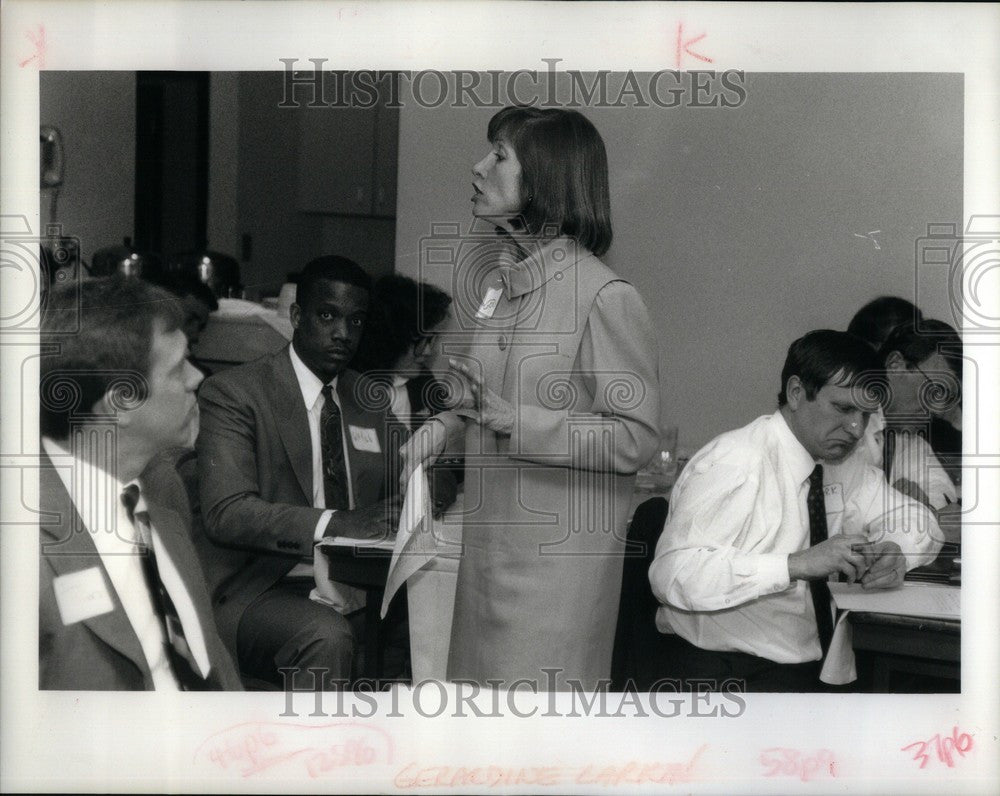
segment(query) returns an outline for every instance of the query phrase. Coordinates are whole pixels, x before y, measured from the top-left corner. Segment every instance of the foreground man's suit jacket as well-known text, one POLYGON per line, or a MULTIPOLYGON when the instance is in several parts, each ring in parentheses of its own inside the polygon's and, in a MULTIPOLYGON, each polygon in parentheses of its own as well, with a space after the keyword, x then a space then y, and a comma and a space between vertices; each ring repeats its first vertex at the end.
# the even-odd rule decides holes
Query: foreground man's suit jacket
MULTIPOLYGON (((39 474, 40 488, 39 671, 39 688, 55 690, 150 690, 154 687, 144 653, 91 539, 50 459, 43 455, 39 474), (55 578, 97 566, 113 601, 113 611, 64 626, 56 602, 53 585, 55 578)), ((219 637, 199 561, 190 539, 190 517, 184 488, 173 469, 154 461, 140 479, 152 523, 184 581, 201 623, 213 675, 224 690, 243 690, 231 656, 219 637)))

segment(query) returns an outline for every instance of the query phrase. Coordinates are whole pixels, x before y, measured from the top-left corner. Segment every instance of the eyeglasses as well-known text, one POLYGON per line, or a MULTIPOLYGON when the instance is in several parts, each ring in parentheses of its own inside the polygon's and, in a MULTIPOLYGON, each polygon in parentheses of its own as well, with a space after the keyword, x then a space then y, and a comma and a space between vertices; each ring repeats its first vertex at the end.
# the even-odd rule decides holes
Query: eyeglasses
POLYGON ((944 377, 939 372, 934 379, 917 364, 913 362, 913 368, 923 376, 926 385, 928 408, 939 410, 950 408, 961 400, 961 385, 956 375, 951 373, 944 377))
POLYGON ((414 354, 421 355, 430 352, 436 336, 432 334, 417 337, 413 343, 414 354))

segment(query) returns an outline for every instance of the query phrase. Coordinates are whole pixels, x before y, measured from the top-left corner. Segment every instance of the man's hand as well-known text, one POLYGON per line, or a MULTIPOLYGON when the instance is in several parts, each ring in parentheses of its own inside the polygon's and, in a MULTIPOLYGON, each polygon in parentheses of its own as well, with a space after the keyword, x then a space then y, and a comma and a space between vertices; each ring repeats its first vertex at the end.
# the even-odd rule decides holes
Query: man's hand
POLYGON ((866 590, 898 588, 902 585, 906 571, 906 558, 897 543, 889 541, 873 543, 872 547, 875 559, 870 568, 861 578, 862 587, 866 590))
POLYGON ((514 410, 511 404, 483 384, 481 375, 469 367, 453 359, 449 359, 449 364, 451 371, 462 379, 472 397, 472 405, 479 413, 479 420, 480 424, 499 434, 508 435, 512 434, 514 423, 514 410))
POLYGON ((397 533, 402 506, 402 497, 397 496, 376 503, 367 507, 351 510, 339 510, 334 513, 324 533, 326 537, 339 536, 362 540, 381 539, 397 533))
POLYGON ((829 537, 826 541, 789 555, 788 560, 789 576, 791 580, 822 580, 835 573, 843 573, 849 582, 855 582, 867 569, 865 554, 860 546, 867 542, 867 538, 859 534, 839 534, 829 537))
POLYGON ((402 462, 402 469, 400 479, 400 487, 405 490, 409 482, 412 472, 421 464, 428 466, 433 463, 444 450, 447 442, 447 432, 443 422, 432 418, 417 429, 405 443, 401 446, 400 451, 402 462))

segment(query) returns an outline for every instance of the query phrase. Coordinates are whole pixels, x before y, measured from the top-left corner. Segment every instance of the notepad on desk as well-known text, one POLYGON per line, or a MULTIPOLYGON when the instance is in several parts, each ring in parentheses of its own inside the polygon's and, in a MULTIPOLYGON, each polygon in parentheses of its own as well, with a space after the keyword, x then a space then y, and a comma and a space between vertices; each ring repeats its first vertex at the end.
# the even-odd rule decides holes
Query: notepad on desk
POLYGON ((363 539, 341 536, 325 537, 316 545, 320 547, 347 547, 370 548, 393 551, 396 541, 396 535, 371 539, 363 539))
POLYGON ((959 620, 961 615, 960 597, 961 591, 958 587, 929 583, 906 582, 900 589, 866 591, 858 584, 835 583, 831 582, 829 588, 838 609, 899 615, 959 620))

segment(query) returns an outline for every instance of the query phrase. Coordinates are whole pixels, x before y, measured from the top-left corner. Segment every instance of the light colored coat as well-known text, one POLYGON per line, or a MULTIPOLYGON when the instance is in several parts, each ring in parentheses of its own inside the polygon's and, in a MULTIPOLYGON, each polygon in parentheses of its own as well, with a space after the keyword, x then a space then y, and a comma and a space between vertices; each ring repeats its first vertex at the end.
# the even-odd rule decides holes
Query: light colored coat
MULTIPOLYGON (((609 675, 620 591, 626 523, 636 471, 649 461, 658 443, 659 393, 657 348, 649 315, 636 290, 569 238, 555 238, 513 268, 498 267, 490 284, 503 290, 491 318, 475 318, 475 309, 455 307, 473 327, 464 347, 464 362, 481 370, 485 385, 515 407, 514 431, 509 437, 495 434, 473 420, 465 420, 465 516, 448 674, 449 679, 503 680, 508 687, 520 677, 537 682, 540 690, 567 689, 567 677, 590 689, 609 675)), ((455 412, 441 417, 452 431, 463 421, 455 412)))

